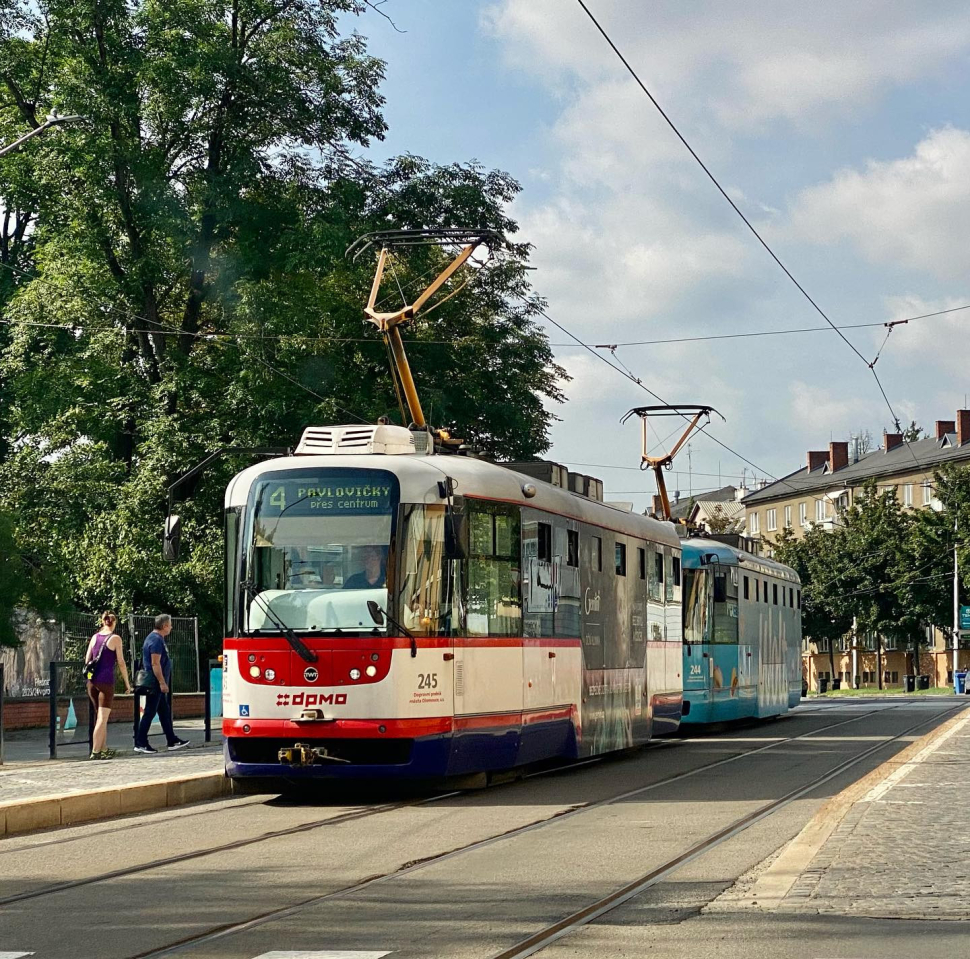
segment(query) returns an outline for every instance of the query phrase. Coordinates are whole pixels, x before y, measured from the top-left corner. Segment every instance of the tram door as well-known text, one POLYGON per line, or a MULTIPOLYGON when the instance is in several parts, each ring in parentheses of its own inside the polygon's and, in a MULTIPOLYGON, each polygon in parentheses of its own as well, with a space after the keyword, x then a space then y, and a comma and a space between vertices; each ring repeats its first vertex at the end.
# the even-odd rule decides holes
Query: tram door
POLYGON ((713 621, 711 572, 703 569, 684 569, 684 591, 683 678, 685 698, 698 705, 709 701, 713 672, 713 660, 711 656, 711 640, 713 621))

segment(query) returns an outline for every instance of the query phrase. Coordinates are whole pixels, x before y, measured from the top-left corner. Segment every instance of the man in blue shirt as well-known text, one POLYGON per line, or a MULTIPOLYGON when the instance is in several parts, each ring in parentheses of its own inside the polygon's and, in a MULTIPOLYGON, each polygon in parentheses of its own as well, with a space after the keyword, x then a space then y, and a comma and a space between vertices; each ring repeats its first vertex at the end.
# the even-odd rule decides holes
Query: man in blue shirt
POLYGON ((157 713, 170 750, 182 748, 191 745, 188 741, 178 738, 174 732, 170 705, 168 697, 171 682, 172 666, 165 638, 172 630, 172 619, 168 614, 159 614, 155 619, 155 628, 146 638, 143 645, 143 667, 151 679, 145 688, 146 704, 139 725, 134 747, 135 752, 152 754, 158 752, 149 744, 148 737, 150 727, 157 713))

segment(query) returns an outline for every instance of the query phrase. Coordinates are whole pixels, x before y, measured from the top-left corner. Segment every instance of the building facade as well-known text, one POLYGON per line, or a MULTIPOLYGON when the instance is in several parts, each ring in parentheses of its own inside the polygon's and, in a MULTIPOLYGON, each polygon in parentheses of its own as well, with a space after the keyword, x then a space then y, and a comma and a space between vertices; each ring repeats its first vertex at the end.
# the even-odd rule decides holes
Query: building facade
MULTIPOLYGON (((970 466, 970 410, 960 409, 953 420, 937 420, 932 436, 906 443, 902 434, 885 433, 880 449, 862 453, 857 442, 831 442, 827 450, 808 451, 806 466, 744 497, 747 536, 761 540, 763 549, 770 554, 770 543, 788 527, 798 539, 814 526, 831 529, 837 524, 840 511, 851 506, 858 491, 872 479, 880 489, 893 489, 904 508, 941 508, 933 489, 933 472, 946 464, 970 466)), ((807 641, 803 656, 803 677, 812 688, 820 677, 863 688, 900 685, 903 675, 914 674, 913 652, 893 647, 890 639, 871 637, 844 637, 834 650, 807 641)), ((919 674, 928 675, 932 686, 952 685, 952 635, 937 630, 929 641, 929 648, 920 652, 919 674)), ((970 668, 970 640, 959 651, 960 669, 970 668)))

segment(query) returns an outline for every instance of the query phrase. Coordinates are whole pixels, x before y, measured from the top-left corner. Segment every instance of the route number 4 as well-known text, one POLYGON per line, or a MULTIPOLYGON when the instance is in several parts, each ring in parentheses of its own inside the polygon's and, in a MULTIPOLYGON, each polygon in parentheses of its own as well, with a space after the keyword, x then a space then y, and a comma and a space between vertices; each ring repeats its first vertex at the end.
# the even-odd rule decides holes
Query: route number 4
POLYGON ((419 678, 418 689, 436 689, 438 686, 438 677, 436 673, 429 673, 427 674, 419 674, 419 678))

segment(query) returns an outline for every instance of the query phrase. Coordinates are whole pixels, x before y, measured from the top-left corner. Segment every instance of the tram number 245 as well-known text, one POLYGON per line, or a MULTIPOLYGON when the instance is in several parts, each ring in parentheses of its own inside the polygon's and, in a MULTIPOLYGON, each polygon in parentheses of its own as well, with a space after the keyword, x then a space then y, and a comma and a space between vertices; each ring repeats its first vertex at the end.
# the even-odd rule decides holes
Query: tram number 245
POLYGON ((438 686, 438 677, 437 673, 428 673, 426 674, 418 674, 418 689, 436 689, 438 686))

